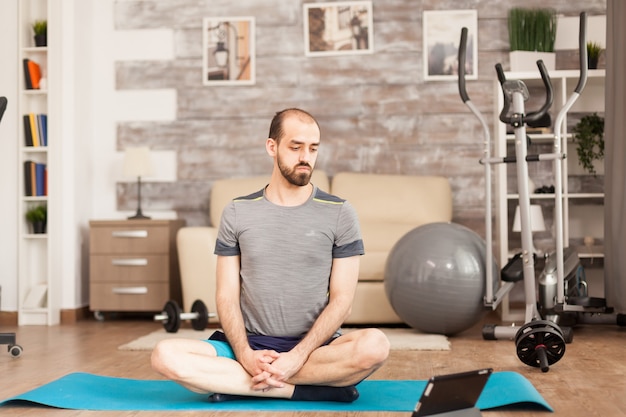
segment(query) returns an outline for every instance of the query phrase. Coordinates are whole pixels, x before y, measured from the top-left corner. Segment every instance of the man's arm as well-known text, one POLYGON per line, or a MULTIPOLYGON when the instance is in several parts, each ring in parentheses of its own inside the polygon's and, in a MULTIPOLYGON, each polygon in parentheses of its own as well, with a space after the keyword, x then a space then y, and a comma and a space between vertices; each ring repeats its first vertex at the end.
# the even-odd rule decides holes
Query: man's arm
POLYGON ((239 268, 240 270, 240 256, 217 256, 216 285, 216 304, 220 323, 237 358, 248 348, 247 338, 242 314, 239 307, 240 287, 239 268))
POLYGON ((308 356, 311 352, 319 347, 324 343, 329 340, 350 314, 358 280, 359 267, 360 263, 360 256, 355 256, 344 258, 334 258, 332 266, 329 288, 329 303, 320 315, 310 330, 304 338, 293 350, 302 355, 308 356))
POLYGON ((238 361, 250 375, 256 375, 262 372, 261 366, 265 363, 272 361, 279 356, 276 352, 268 351, 254 351, 250 348, 240 306, 240 256, 218 256, 217 262, 216 301, 218 314, 220 318, 220 323, 238 361))
MULTIPOLYGON (((310 354, 331 338, 336 331, 350 314, 358 279, 360 260, 359 256, 343 258, 334 258, 332 266, 329 288, 329 302, 301 342, 289 352, 281 354, 279 358, 265 369, 272 374, 274 379, 288 381, 290 377, 297 373, 306 362, 310 354), (284 373, 282 377, 277 376, 280 372, 284 373)), ((263 382, 258 378, 254 378, 253 382, 263 382)))

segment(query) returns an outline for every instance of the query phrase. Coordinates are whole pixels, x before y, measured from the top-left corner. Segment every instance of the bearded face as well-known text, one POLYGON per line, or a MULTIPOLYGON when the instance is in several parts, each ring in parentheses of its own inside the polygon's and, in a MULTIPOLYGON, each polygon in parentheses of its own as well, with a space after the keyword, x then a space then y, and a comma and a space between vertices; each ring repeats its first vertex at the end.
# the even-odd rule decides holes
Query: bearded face
POLYGON ((304 186, 309 184, 311 177, 313 171, 311 166, 306 162, 300 162, 295 165, 291 167, 281 158, 281 154, 279 150, 277 153, 278 165, 280 171, 283 176, 290 184, 298 186, 304 186))

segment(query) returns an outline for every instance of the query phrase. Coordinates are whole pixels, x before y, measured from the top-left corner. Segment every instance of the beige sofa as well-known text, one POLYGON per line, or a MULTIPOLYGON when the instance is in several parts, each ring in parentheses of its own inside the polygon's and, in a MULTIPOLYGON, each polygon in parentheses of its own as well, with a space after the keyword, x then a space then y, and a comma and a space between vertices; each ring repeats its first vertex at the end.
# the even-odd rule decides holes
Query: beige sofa
MULTIPOLYGON (((331 184, 326 174, 320 171, 315 171, 312 182, 322 189, 347 200, 355 207, 360 221, 366 254, 362 257, 358 284, 352 312, 345 324, 371 324, 402 323, 401 319, 396 315, 385 294, 383 278, 386 259, 394 244, 405 234, 414 228, 427 223, 452 221, 452 196, 448 178, 431 176, 386 175, 359 173, 339 173, 334 176, 331 184)), ((221 213, 226 204, 232 199, 261 189, 268 181, 268 176, 217 180, 211 189, 210 207, 210 227, 186 227, 179 230, 177 241, 182 283, 184 310, 189 312, 194 299, 202 299, 211 312, 215 312, 215 281, 216 257, 213 253, 221 213)), ((211 322, 219 321, 216 316, 211 322)))

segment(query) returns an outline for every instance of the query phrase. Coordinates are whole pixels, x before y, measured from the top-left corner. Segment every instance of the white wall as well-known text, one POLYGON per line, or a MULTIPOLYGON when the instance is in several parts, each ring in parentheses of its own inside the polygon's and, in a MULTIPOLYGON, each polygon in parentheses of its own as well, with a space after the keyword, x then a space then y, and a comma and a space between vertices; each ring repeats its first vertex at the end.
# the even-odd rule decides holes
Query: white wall
MULTIPOLYGON (((57 124, 63 137, 63 148, 57 159, 61 164, 59 174, 63 176, 63 188, 57 191, 57 208, 65 213, 54 228, 60 233, 52 254, 54 279, 61 288, 60 299, 61 309, 74 309, 88 304, 88 223, 90 219, 124 219, 131 213, 118 211, 116 207, 116 181, 133 181, 122 177, 123 150, 116 150, 116 121, 121 120, 172 120, 176 112, 176 93, 172 90, 115 92, 115 61, 132 59, 139 56, 149 59, 171 59, 173 55, 173 34, 169 31, 115 31, 113 21, 113 0, 59 0, 49 19, 59 19, 58 34, 60 38, 62 75, 56 88, 61 92, 62 110, 57 124), (141 40, 155 35, 159 41, 148 44, 141 40)), ((0 94, 8 97, 9 105, 0 125, 0 194, 3 198, 0 220, 0 285, 2 289, 0 311, 17 311, 17 273, 18 269, 17 236, 18 174, 17 159, 19 139, 17 106, 18 88, 15 81, 18 77, 18 0, 2 0, 0 17, 0 56, 4 57, 0 70, 0 94)), ((155 151, 152 155, 157 171, 147 181, 172 181, 176 179, 176 154, 170 151, 155 151)), ((154 218, 175 218, 173 211, 155 212, 143 210, 154 218)))
MULTIPOLYGON (((133 213, 118 211, 116 205, 116 181, 130 181, 122 176, 123 150, 116 151, 116 122, 127 120, 174 120, 176 113, 176 90, 137 90, 115 91, 115 61, 142 59, 162 60, 173 59, 173 34, 171 30, 115 31, 113 19, 113 0, 92 0, 92 49, 93 53, 92 76, 92 88, 93 128, 91 134, 93 140, 92 167, 93 171, 92 218, 99 219, 124 218, 133 213)), ((148 181, 175 181, 177 173, 176 154, 170 151, 153 151, 152 155, 155 168, 154 175, 144 179, 148 181)), ((144 213, 154 218, 175 218, 176 214, 168 211, 160 212, 146 211, 144 206, 144 213)))
POLYGON ((113 116, 115 110, 114 93, 114 66, 112 61, 113 49, 112 39, 113 27, 113 9, 111 0, 104 1, 92 1, 92 16, 88 19, 92 21, 92 50, 98 51, 92 55, 92 75, 91 106, 93 110, 93 126, 91 134, 93 144, 91 157, 93 174, 92 183, 93 190, 99 190, 90 194, 94 218, 109 218, 120 217, 116 212, 115 201, 115 183, 111 180, 115 175, 111 161, 115 159, 115 126, 113 116))
MULTIPOLYGON (((557 31, 555 42, 555 50, 559 50, 578 49, 580 18, 577 16, 568 17, 558 16, 557 31)), ((586 34, 587 42, 595 42, 605 49, 606 45, 606 15, 599 15, 595 16, 588 16, 587 21, 586 34)))
POLYGON ((2 289, 0 300, 0 310, 15 311, 17 307, 17 199, 17 149, 18 145, 17 136, 17 83, 18 76, 17 49, 17 2, 11 1, 2 1, 0 16, 0 56, 2 60, 0 67, 0 96, 8 97, 8 106, 0 125, 0 195, 2 199, 0 214, 0 285, 2 289))

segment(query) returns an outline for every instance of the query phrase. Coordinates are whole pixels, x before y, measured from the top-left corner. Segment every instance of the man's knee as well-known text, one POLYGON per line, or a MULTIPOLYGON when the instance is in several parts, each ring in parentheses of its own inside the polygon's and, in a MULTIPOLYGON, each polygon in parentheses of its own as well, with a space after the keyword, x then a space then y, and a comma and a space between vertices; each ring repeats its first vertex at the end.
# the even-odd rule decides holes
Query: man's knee
POLYGON ((358 357, 364 368, 374 368, 378 367, 388 358, 390 347, 388 339, 384 333, 378 329, 373 328, 369 329, 364 329, 357 342, 357 347, 356 349, 358 357))
POLYGON ((198 360, 208 360, 217 356, 217 352, 213 346, 205 341, 180 339, 167 339, 158 342, 151 354, 151 364, 154 370, 160 373, 170 379, 179 380, 184 379, 195 372, 198 365, 198 360))
POLYGON ((164 340, 157 343, 153 350, 151 354, 151 365, 154 370, 163 374, 167 372, 170 367, 169 363, 174 355, 176 354, 174 349, 170 340, 164 340))

